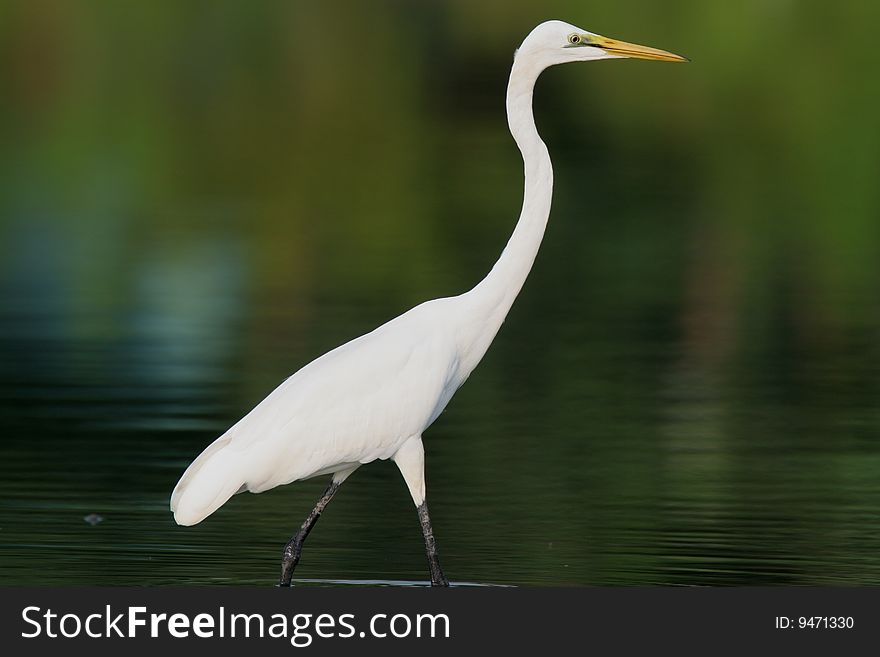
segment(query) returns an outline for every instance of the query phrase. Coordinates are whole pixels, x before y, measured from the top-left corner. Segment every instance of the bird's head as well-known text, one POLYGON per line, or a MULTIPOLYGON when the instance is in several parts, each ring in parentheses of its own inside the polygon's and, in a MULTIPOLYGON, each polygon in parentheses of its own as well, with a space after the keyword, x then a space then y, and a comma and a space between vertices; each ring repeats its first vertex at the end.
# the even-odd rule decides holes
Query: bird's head
POLYGON ((596 34, 562 21, 555 20, 541 23, 526 37, 516 54, 516 58, 527 57, 542 69, 553 65, 577 61, 587 61, 618 58, 635 58, 665 61, 687 61, 687 59, 666 51, 613 39, 596 34))

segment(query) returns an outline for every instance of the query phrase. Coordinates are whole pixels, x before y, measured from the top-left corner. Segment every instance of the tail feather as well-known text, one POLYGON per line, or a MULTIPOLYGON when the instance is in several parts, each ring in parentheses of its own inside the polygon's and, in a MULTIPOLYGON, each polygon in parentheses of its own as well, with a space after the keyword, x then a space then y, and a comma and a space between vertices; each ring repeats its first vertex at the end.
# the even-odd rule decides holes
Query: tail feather
POLYGON ((189 466, 177 484, 172 494, 170 506, 177 524, 185 526, 195 525, 214 512, 232 496, 244 488, 244 483, 240 474, 236 475, 236 470, 240 470, 240 455, 231 450, 226 449, 231 441, 231 436, 223 435, 206 448, 189 466))

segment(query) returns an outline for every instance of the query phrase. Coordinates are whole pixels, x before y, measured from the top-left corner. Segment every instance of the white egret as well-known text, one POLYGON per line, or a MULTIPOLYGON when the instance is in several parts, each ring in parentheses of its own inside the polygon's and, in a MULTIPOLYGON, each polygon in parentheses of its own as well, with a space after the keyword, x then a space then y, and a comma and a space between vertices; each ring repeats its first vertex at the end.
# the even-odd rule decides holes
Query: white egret
POLYGON ((518 222, 501 256, 486 277, 471 290, 458 296, 428 301, 314 360, 288 378, 251 411, 203 451, 186 470, 172 493, 170 506, 177 524, 190 526, 200 522, 240 491, 259 493, 275 487, 319 475, 332 475, 331 482, 299 530, 284 548, 280 584, 289 587, 305 539, 338 488, 360 466, 378 459, 394 459, 418 509, 433 586, 449 585, 441 569, 426 500, 422 436, 483 357, 525 281, 542 240, 551 207, 552 169, 548 150, 537 132, 532 113, 533 88, 540 73, 549 66, 570 62, 620 58, 685 61, 672 53, 603 37, 561 21, 547 21, 535 27, 516 52, 508 84, 506 106, 510 131, 523 156, 525 177, 524 198, 518 222))

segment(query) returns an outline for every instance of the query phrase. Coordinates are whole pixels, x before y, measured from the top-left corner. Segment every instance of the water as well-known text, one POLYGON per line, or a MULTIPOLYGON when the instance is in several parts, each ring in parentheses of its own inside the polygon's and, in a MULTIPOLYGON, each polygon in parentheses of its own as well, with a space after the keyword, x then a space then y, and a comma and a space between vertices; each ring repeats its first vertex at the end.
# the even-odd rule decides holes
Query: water
MULTIPOLYGON (((171 490, 190 460, 298 366, 426 299, 463 291, 484 275, 500 251, 518 210, 521 168, 503 123, 502 90, 513 46, 536 17, 497 4, 491 22, 463 2, 424 16, 398 3, 328 3, 308 9, 218 10, 211 20, 182 8, 144 6, 136 16, 21 4, 3 20, 14 84, 0 111, 0 466, 0 584, 275 584, 281 551, 327 483, 304 481, 259 495, 238 495, 198 527, 177 527, 167 506, 171 490), (341 25, 358 25, 359 66, 325 42, 341 25)), ((550 227, 532 275, 484 361, 426 436, 428 496, 444 569, 454 583, 473 585, 880 585, 880 246, 876 184, 876 75, 851 75, 876 59, 873 5, 830 20, 800 8, 783 18, 683 0, 668 20, 605 7, 613 35, 683 52, 694 60, 687 66, 624 62, 555 68, 538 84, 536 115, 554 158, 557 187, 550 227), (770 57, 749 38, 803 54, 802 35, 816 33, 837 46, 805 61, 770 57)), ((302 585, 420 585, 427 579, 420 528, 405 486, 392 463, 364 466, 346 482, 309 538, 296 577, 302 585)))
MULTIPOLYGON (((583 302, 559 308, 539 289, 544 277, 536 274, 485 361, 426 437, 429 497, 445 569, 454 582, 524 585, 680 584, 852 584, 880 582, 880 498, 876 352, 845 343, 817 354, 790 347, 771 355, 750 347, 724 368, 700 340, 643 319, 637 309, 621 307, 612 288, 597 296, 608 299, 587 312, 583 302)), ((239 313, 274 313, 275 307, 232 309, 232 300, 205 302, 197 315, 201 291, 194 294, 190 320, 131 306, 121 317, 83 317, 84 324, 106 322, 99 338, 56 333, 75 318, 32 312, 32 302, 21 301, 3 325, 3 444, 0 465, 0 580, 5 584, 273 584, 281 548, 322 491, 324 480, 302 482, 259 495, 239 495, 196 528, 176 527, 168 509, 169 492, 192 457, 271 386, 270 376, 320 353, 311 343, 360 326, 364 308, 316 303, 308 320, 276 314, 275 323, 299 326, 305 336, 280 352, 263 342, 249 348, 239 313), (245 360, 273 364, 255 373, 245 360)), ((377 462, 361 469, 346 483, 310 537, 297 573, 303 584, 419 583, 427 577, 418 523, 407 492, 393 464, 377 462)), ((573 291, 578 303, 597 292, 573 291)), ((538 268, 552 270, 551 258, 541 258, 538 268)), ((653 308, 660 318, 675 309, 653 308)))

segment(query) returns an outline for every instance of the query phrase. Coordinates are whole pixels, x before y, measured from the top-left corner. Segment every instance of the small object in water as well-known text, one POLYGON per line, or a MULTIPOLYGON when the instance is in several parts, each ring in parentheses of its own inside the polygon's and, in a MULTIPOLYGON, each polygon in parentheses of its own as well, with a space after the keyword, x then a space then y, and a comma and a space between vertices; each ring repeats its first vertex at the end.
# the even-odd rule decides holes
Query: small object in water
POLYGON ((91 513, 85 516, 84 516, 83 520, 90 525, 94 526, 100 523, 104 520, 103 516, 95 513, 91 513))

